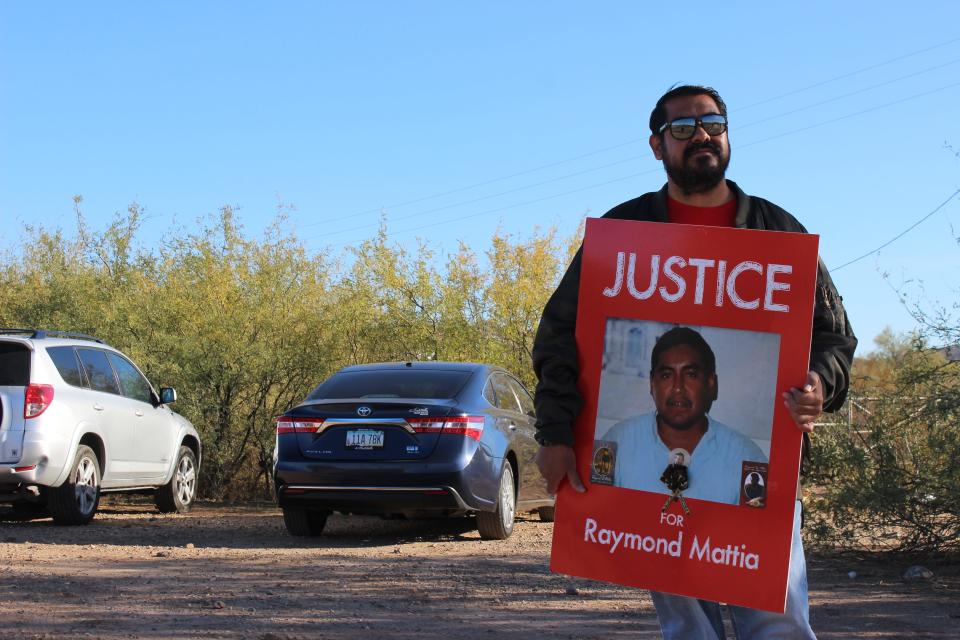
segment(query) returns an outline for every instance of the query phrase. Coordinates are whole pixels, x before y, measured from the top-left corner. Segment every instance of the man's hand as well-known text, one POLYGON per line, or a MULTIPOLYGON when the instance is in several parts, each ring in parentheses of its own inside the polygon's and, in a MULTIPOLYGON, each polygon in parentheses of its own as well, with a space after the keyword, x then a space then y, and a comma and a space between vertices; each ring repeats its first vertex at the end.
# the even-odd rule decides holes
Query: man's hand
POLYGON ((802 388, 793 387, 783 395, 785 405, 800 430, 809 433, 813 431, 815 421, 823 413, 823 389, 821 380, 818 374, 812 371, 808 371, 807 380, 802 388))
POLYGON ((576 492, 585 492, 585 488, 576 471, 576 457, 572 447, 562 444, 541 446, 536 455, 535 460, 541 474, 547 480, 547 490, 550 495, 556 495, 560 485, 565 478, 576 492))

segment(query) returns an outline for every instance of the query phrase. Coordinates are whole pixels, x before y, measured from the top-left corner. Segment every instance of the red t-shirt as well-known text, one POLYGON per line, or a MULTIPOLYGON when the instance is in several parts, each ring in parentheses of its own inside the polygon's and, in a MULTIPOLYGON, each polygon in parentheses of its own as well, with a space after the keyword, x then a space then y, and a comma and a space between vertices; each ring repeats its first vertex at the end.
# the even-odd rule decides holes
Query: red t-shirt
POLYGON ((737 205, 736 197, 725 204, 713 207, 702 207, 689 205, 675 200, 668 196, 668 218, 671 223, 726 227, 734 227, 737 205))

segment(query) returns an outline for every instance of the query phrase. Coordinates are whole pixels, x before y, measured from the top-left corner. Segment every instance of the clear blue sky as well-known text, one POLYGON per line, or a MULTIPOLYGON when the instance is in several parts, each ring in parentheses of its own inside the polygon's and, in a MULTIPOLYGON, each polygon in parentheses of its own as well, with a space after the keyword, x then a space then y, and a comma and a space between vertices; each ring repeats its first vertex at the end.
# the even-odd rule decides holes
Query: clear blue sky
MULTIPOLYGON (((97 229, 136 200, 150 216, 141 239, 149 245, 175 225, 189 224, 227 204, 237 206, 248 233, 257 234, 273 219, 278 203, 295 207, 290 220, 311 250, 336 253, 373 235, 382 213, 392 238, 405 244, 423 236, 442 254, 463 240, 482 253, 496 229, 524 237, 537 225, 571 234, 582 219, 663 184, 663 172, 648 149, 646 121, 656 98, 677 81, 718 87, 730 109, 732 160, 728 175, 748 191, 784 206, 821 237, 821 255, 835 268, 883 244, 933 210, 960 187, 960 159, 944 145, 960 150, 960 3, 825 2, 784 3, 744 2, 660 6, 638 2, 173 2, 0 3, 0 249, 16 247, 24 223, 75 230, 71 197, 82 194, 84 216, 97 229)), ((887 325, 904 332, 915 326, 893 289, 902 285, 912 294, 952 304, 960 277, 960 196, 883 251, 833 273, 864 348, 887 325)))

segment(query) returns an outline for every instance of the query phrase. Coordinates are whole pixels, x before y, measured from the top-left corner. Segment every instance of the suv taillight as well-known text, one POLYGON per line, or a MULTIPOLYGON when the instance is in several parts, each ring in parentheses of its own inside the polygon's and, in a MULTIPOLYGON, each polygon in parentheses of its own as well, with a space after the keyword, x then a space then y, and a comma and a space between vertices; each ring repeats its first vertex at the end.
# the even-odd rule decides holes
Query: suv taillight
POLYGON ((54 396, 54 389, 51 385, 31 383, 25 388, 24 417, 26 419, 34 418, 40 415, 49 407, 53 400, 54 396))

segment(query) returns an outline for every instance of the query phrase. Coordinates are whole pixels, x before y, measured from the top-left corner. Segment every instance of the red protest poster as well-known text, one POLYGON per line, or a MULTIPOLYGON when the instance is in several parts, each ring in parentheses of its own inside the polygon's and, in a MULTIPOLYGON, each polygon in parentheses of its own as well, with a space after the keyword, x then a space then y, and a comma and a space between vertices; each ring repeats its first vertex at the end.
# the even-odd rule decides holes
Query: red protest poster
POLYGON ((784 608, 802 437, 782 403, 781 393, 806 381, 817 266, 818 236, 802 234, 601 219, 587 220, 582 258, 577 334, 584 406, 575 427, 578 467, 588 491, 581 495, 564 486, 558 498, 551 562, 555 572, 778 612, 784 608), (691 440, 691 424, 706 425, 700 438, 691 440), (677 501, 666 482, 685 486, 677 501))

